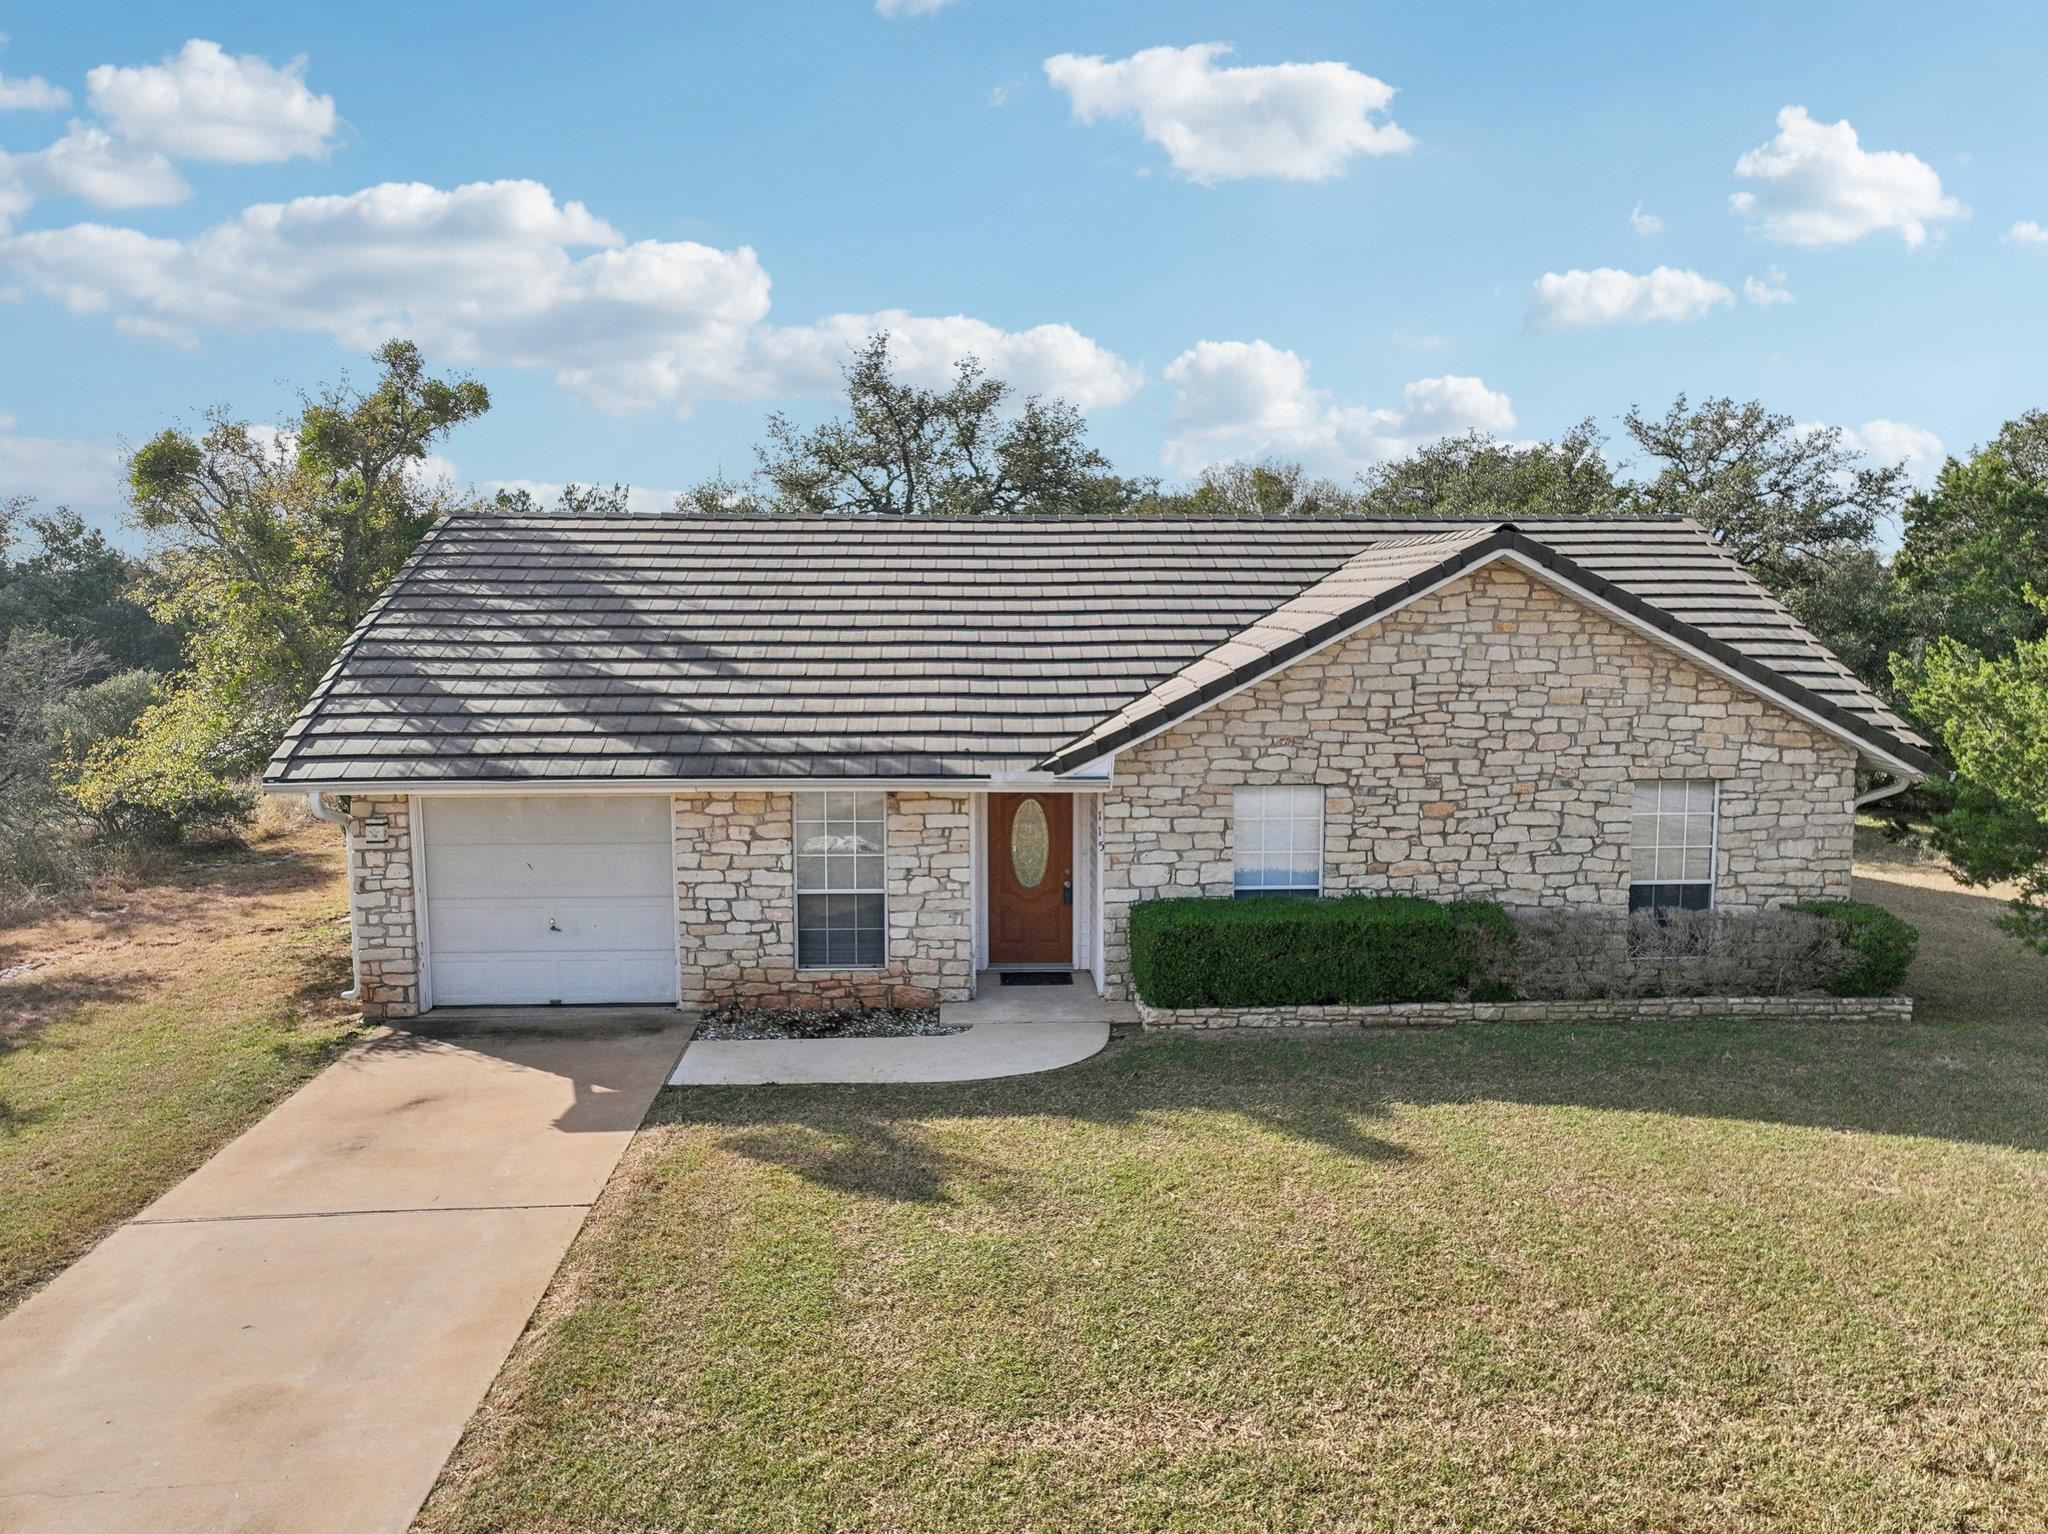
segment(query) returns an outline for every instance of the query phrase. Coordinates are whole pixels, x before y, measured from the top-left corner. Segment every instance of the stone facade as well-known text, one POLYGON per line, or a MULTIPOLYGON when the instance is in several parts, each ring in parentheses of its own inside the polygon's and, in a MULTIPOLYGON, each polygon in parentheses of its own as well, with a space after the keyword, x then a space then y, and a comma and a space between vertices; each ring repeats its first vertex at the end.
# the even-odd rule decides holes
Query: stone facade
MULTIPOLYGON (((1103 971, 1110 996, 1128 996, 1128 909, 1138 899, 1232 891, 1232 790, 1244 785, 1313 784, 1325 789, 1325 892, 1372 891, 1626 909, 1634 782, 1659 777, 1713 778, 1720 784, 1716 903, 1732 911, 1849 894, 1856 753, 1813 727, 1517 568, 1494 563, 1120 755, 1095 826, 1102 868, 1103 971)), ((791 794, 735 790, 675 794, 677 915, 684 1005, 920 1004, 972 995, 973 819, 968 793, 905 791, 888 794, 888 963, 878 970, 797 970, 791 794)), ((351 895, 364 1012, 382 1019, 416 1011, 420 984, 410 812, 403 796, 355 797, 349 815, 351 895)))
POLYGON ((1497 1003, 1441 1002, 1362 1006, 1337 1005, 1233 1009, 1226 1008, 1162 1009, 1137 1004, 1143 1026, 1149 1031, 1212 1031, 1238 1029, 1311 1029, 1511 1023, 1603 1024, 1672 1021, 1760 1022, 1904 1022, 1912 1019, 1913 999, 1903 996, 1860 998, 1782 997, 1750 998, 1661 998, 1497 1003))
POLYGON ((410 803, 406 796, 353 796, 349 800, 346 825, 352 923, 358 1001, 364 1016, 374 1021, 415 1015, 419 1009, 419 971, 410 803))
POLYGON ((1856 753, 1790 714, 1513 566, 1495 563, 1420 599, 1341 644, 1310 656, 1120 756, 1101 815, 1107 990, 1128 995, 1128 907, 1138 899, 1232 892, 1231 791, 1246 785, 1313 784, 1325 787, 1324 891, 1408 892, 1434 898, 1479 897, 1520 905, 1577 904, 1623 911, 1629 882, 1633 782, 1658 777, 1714 778, 1720 785, 1716 903, 1732 911, 1849 894, 1856 753))
POLYGON ((676 795, 677 887, 685 1005, 821 1006, 849 1002, 883 1006, 919 1006, 972 996, 972 819, 967 794, 892 792, 887 795, 888 964, 880 970, 798 970, 795 958, 795 900, 791 794, 739 791, 676 795))
MULTIPOLYGON (((879 970, 798 971, 795 961, 792 801, 789 793, 715 792, 675 795, 678 931, 684 1004, 822 1005, 850 1002, 905 1007, 972 996, 971 813, 966 794, 890 793, 887 818, 888 964, 879 970)), ((418 1014, 420 983, 410 803, 405 796, 353 797, 348 818, 349 872, 360 1003, 365 1016, 380 1021, 418 1014)))

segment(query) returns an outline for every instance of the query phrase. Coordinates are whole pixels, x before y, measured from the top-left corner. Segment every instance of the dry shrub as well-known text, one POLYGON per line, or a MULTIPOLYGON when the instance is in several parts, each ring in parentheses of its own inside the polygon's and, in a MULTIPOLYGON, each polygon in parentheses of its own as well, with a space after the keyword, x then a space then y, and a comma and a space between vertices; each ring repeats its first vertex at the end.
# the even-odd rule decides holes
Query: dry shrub
POLYGON ((1662 921, 1646 913, 1624 914, 1555 908, 1521 908, 1510 912, 1516 930, 1512 953, 1495 955, 1509 972, 1502 977, 1516 995, 1529 1000, 1625 999, 1664 996, 1779 996, 1827 994, 1829 980, 1851 960, 1839 923, 1787 909, 1752 912, 1667 912, 1662 921))
POLYGON ((312 824, 315 818, 304 796, 295 794, 264 794, 256 801, 250 824, 250 840, 261 841, 292 834, 312 824))

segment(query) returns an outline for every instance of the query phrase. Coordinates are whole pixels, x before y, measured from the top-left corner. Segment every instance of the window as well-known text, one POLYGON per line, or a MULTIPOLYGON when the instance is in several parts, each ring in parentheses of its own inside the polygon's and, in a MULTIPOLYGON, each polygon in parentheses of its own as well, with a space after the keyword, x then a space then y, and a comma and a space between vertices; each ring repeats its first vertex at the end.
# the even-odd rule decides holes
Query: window
POLYGON ((885 825, 886 797, 882 792, 826 791, 794 794, 794 831, 797 903, 797 963, 799 968, 878 968, 886 963, 885 825))
POLYGON ((1320 893, 1323 855, 1323 790, 1315 787, 1261 787, 1237 789, 1233 803, 1234 841, 1234 882, 1237 893, 1320 893))
POLYGON ((1705 910, 1713 906, 1717 789, 1713 782, 1697 780, 1662 780, 1635 784, 1629 910, 1633 911, 1705 910))

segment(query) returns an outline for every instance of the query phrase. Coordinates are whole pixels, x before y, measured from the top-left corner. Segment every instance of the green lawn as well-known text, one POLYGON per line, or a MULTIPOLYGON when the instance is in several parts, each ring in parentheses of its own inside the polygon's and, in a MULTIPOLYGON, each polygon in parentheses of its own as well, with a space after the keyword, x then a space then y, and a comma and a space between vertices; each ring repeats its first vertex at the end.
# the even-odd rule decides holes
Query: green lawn
POLYGON ((330 1058, 357 1026, 338 994, 349 976, 339 832, 319 824, 261 839, 246 850, 194 858, 166 877, 99 898, 83 909, 0 930, 0 1046, 0 1313, 178 1180, 330 1058))
POLYGON ((2048 1520, 2048 1039, 2036 1020, 2048 972, 1989 934, 1986 903, 1956 907, 1957 932, 2024 978, 1976 1017, 1944 1021, 1968 972, 1936 941, 1937 1021, 1905 1026, 1510 1028, 1295 1038, 1138 1038, 1064 1073, 963 1087, 666 1092, 420 1518, 424 1531, 1510 1528, 1896 1530, 2040 1529, 2048 1520))

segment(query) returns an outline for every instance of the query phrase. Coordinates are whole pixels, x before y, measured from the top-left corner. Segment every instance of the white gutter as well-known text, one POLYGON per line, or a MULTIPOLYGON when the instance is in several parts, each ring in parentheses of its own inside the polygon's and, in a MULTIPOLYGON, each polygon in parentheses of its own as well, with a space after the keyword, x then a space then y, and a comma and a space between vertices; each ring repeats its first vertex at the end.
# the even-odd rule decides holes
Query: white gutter
POLYGON ((359 995, 361 987, 358 942, 359 925, 352 860, 353 846, 348 833, 349 816, 327 805, 321 791, 306 791, 305 798, 309 811, 316 819, 344 827, 345 873, 348 888, 349 936, 352 977, 349 989, 340 994, 343 1000, 355 1001, 359 995))

